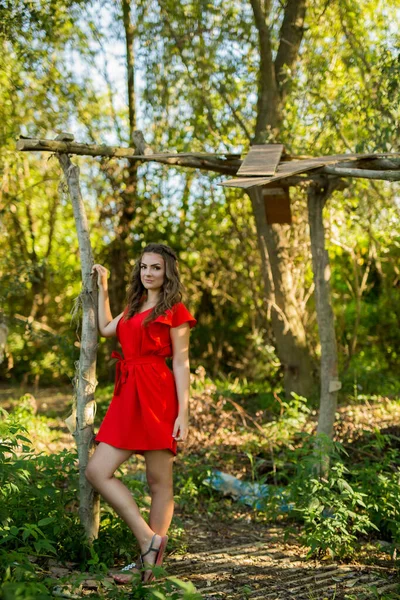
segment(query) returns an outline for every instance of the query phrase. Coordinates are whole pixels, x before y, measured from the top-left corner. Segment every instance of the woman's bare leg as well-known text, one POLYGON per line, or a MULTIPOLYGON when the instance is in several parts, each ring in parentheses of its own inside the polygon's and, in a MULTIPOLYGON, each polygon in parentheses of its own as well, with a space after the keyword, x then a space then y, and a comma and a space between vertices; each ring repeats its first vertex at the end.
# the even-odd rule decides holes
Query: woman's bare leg
MULTIPOLYGON (((104 499, 112 506, 119 516, 123 519, 137 539, 142 553, 144 553, 148 548, 155 532, 151 528, 146 522, 141 515, 138 507, 129 489, 118 479, 114 475, 115 470, 132 455, 132 451, 117 448, 101 442, 96 449, 90 460, 86 469, 85 474, 90 483, 95 487, 104 499)), ((161 542, 160 536, 157 536, 154 542, 154 546, 158 547, 161 542)), ((153 556, 148 562, 154 562, 153 556)), ((156 553, 150 553, 149 556, 156 553)))
POLYGON ((173 483, 173 465, 175 457, 171 451, 167 450, 153 450, 144 452, 146 464, 146 474, 152 498, 149 519, 149 523, 152 530, 161 536, 166 535, 172 519, 174 510, 173 483))

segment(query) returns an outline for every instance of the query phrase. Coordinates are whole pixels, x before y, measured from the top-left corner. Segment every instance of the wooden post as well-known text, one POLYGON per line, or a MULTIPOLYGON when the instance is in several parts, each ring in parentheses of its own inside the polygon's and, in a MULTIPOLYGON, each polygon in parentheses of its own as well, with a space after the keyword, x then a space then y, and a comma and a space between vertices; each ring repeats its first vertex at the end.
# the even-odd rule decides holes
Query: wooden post
POLYGON ((324 434, 331 438, 333 434, 337 401, 337 393, 341 386, 338 376, 338 363, 333 311, 330 299, 330 270, 328 254, 325 245, 325 240, 323 220, 323 209, 326 202, 335 187, 334 183, 327 182, 324 186, 317 184, 310 184, 308 188, 308 211, 310 231, 313 270, 315 286, 316 309, 321 349, 320 378, 320 409, 317 430, 317 434, 324 434))
POLYGON ((94 396, 96 384, 97 322, 97 291, 95 278, 90 276, 93 260, 87 219, 79 184, 79 168, 71 163, 69 156, 65 154, 59 154, 58 158, 64 173, 73 207, 74 216, 77 230, 80 254, 83 286, 78 301, 82 307, 82 323, 80 356, 75 379, 76 399, 72 414, 66 422, 77 444, 79 463, 79 513, 88 541, 91 542, 98 537, 100 506, 99 495, 92 487, 85 477, 85 470, 90 456, 94 450, 94 418, 96 407, 94 396))

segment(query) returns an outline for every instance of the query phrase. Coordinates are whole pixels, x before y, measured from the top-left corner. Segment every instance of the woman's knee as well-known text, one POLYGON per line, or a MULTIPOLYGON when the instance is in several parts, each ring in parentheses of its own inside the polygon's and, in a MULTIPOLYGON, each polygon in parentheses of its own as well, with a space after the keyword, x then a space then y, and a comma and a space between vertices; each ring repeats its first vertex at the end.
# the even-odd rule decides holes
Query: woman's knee
POLYGON ((85 476, 88 481, 95 487, 100 482, 102 478, 102 474, 100 469, 94 464, 90 462, 89 462, 85 470, 85 476))
POLYGON ((116 448, 105 443, 100 442, 92 456, 90 458, 87 466, 85 470, 86 479, 95 487, 96 487, 103 482, 112 479, 117 468, 132 455, 133 451, 116 448))
POLYGON ((150 489, 152 493, 160 490, 169 491, 173 492, 173 482, 172 475, 170 476, 163 474, 162 475, 158 474, 147 473, 147 481, 150 489))

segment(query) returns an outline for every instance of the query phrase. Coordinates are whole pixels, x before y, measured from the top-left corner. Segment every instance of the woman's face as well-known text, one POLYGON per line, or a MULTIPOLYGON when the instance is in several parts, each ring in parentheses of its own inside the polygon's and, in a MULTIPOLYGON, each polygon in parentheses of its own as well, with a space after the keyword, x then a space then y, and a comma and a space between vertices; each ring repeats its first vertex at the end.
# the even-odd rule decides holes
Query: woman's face
POLYGON ((140 273, 142 283, 147 290, 159 290, 162 286, 164 282, 165 270, 165 263, 163 257, 157 253, 144 253, 141 260, 140 273))

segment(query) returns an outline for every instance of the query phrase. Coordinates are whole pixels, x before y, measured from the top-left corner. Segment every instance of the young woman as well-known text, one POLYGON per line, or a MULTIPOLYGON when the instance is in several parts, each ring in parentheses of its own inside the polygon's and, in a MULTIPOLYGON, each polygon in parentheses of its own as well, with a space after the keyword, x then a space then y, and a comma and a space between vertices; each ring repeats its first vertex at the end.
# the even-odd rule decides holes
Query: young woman
POLYGON ((107 270, 99 264, 93 265, 92 275, 97 271, 99 288, 99 332, 104 337, 118 336, 124 356, 114 351, 111 356, 118 358, 113 398, 96 437, 99 443, 86 468, 86 477, 126 523, 136 538, 140 547, 139 564, 131 563, 112 576, 118 583, 127 583, 136 575, 145 583, 154 579, 151 566, 161 565, 168 538, 166 534, 172 519, 174 507, 172 469, 178 441, 185 442, 188 432, 188 412, 190 377, 189 364, 189 331, 197 322, 181 301, 182 291, 175 252, 167 245, 151 243, 145 247, 139 259, 134 266, 128 291, 125 310, 113 319, 110 310, 107 287, 107 270), (114 474, 117 468, 134 453, 144 455, 147 480, 151 496, 149 523, 144 520, 129 490, 114 474), (164 359, 169 356, 173 356, 171 372, 164 359))

